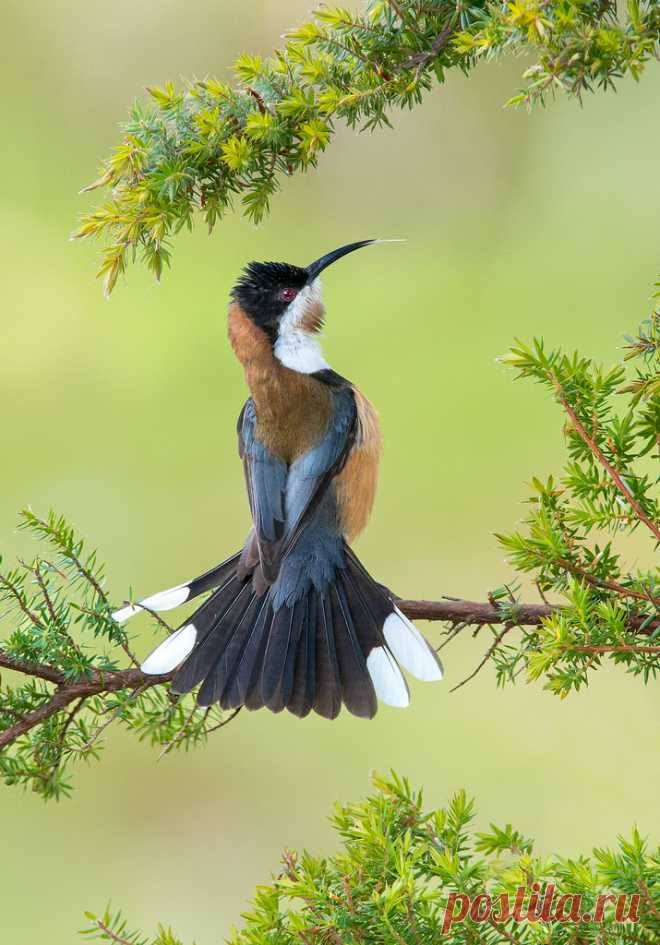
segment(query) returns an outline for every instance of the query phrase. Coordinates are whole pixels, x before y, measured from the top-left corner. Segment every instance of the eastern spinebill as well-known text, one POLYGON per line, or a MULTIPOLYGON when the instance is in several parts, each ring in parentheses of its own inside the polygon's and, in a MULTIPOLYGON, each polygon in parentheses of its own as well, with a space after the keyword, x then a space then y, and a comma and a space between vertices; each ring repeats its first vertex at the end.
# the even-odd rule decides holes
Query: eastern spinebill
POLYGON ((113 617, 121 622, 144 609, 160 612, 174 608, 206 592, 212 592, 187 620, 149 655, 141 666, 146 675, 173 673, 172 691, 185 694, 198 685, 197 702, 203 706, 285 709, 302 718, 312 711, 335 719, 343 703, 353 715, 370 718, 377 712, 377 700, 398 708, 409 705, 409 691, 399 663, 420 680, 439 680, 443 670, 435 651, 397 607, 392 593, 370 576, 349 546, 368 522, 376 490, 381 438, 376 410, 351 382, 329 368, 318 342, 325 314, 318 277, 332 262, 377 240, 364 240, 338 248, 305 267, 273 262, 247 264, 230 295, 228 333, 233 350, 243 366, 250 395, 238 418, 238 438, 253 524, 242 550, 197 578, 118 610, 113 617))

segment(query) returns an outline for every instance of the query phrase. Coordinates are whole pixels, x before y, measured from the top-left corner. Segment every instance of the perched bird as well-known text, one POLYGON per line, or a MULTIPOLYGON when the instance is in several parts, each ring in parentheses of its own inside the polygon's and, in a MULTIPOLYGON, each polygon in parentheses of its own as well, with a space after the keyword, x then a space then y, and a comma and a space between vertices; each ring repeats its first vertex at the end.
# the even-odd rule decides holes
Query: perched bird
POLYGON ((339 258, 377 241, 365 240, 338 248, 305 267, 273 262, 249 263, 231 292, 228 319, 229 342, 242 365, 251 394, 240 414, 237 427, 253 526, 241 551, 199 577, 117 611, 113 616, 120 622, 144 609, 166 612, 203 593, 213 591, 187 621, 148 656, 141 668, 147 675, 174 672, 172 690, 185 694, 201 683, 196 701, 203 706, 285 709, 302 718, 313 710, 323 717, 336 718, 343 703, 353 715, 370 718, 376 714, 378 700, 401 708, 409 704, 409 691, 399 663, 421 680, 440 680, 443 670, 435 651, 397 607, 390 591, 372 579, 348 545, 367 524, 375 496, 381 440, 378 418, 373 406, 350 382, 332 370, 323 357, 319 342, 325 312, 321 297, 319 274, 339 258))

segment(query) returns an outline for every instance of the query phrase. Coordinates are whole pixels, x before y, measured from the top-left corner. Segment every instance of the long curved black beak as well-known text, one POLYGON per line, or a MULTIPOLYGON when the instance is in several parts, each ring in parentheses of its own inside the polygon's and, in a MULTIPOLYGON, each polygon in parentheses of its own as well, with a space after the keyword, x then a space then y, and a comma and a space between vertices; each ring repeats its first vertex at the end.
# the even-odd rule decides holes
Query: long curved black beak
POLYGON ((314 280, 323 270, 340 258, 356 250, 379 241, 372 239, 351 243, 334 250, 321 257, 306 267, 309 277, 310 282, 314 280))

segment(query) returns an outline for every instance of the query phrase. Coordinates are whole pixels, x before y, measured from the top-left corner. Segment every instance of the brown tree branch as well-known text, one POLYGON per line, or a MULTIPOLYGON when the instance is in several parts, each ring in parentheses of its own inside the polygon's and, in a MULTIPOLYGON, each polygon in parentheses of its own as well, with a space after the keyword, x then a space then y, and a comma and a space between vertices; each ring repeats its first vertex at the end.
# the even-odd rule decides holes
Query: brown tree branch
MULTIPOLYGON (((115 670, 90 669, 85 677, 74 681, 67 679, 61 671, 47 664, 20 660, 0 649, 0 666, 8 669, 56 685, 52 694, 44 693, 44 703, 0 733, 0 751, 38 725, 76 701, 103 694, 125 690, 143 691, 170 681, 174 673, 157 676, 147 676, 138 668, 115 670)), ((438 601, 397 599, 397 607, 410 619, 446 622, 454 627, 474 627, 503 625, 503 629, 497 636, 481 665, 486 662, 505 634, 516 626, 538 626, 560 608, 560 605, 511 603, 499 609, 494 602, 479 602, 448 598, 438 601)), ((660 653, 660 646, 638 646, 630 644, 611 647, 571 647, 574 651, 592 653, 619 652, 660 653)), ((647 616, 630 615, 628 621, 631 631, 650 636, 660 625, 660 618, 651 619, 647 616)))
MULTIPOLYGON (((418 600, 397 600, 397 607, 410 619, 437 621, 475 626, 495 625, 510 623, 515 626, 539 626, 542 621, 561 609, 561 605, 541 604, 513 604, 504 611, 490 603, 448 599, 438 601, 418 600)), ((660 624, 660 618, 649 621, 649 617, 630 615, 629 624, 632 631, 650 635, 660 624)), ((648 600, 644 596, 640 595, 641 599, 648 600)))
POLYGON ((521 604, 511 608, 513 612, 503 615, 502 611, 489 602, 477 602, 447 598, 439 601, 419 600, 397 600, 397 607, 411 620, 415 619, 453 623, 462 623, 466 625, 477 626, 500 624, 510 622, 520 626, 537 626, 557 609, 551 605, 539 604, 521 604))
POLYGON ((92 670, 86 680, 72 682, 67 681, 62 673, 42 664, 32 664, 16 660, 0 650, 0 665, 33 676, 57 683, 57 687, 54 692, 41 706, 24 716, 21 720, 0 733, 0 751, 36 726, 60 711, 74 701, 109 692, 140 688, 146 689, 170 681, 172 674, 157 676, 147 676, 138 669, 111 671, 92 670))
POLYGON ((59 685, 63 685, 67 682, 63 673, 46 664, 31 662, 17 659, 0 649, 0 667, 8 669, 30 676, 42 679, 59 685))

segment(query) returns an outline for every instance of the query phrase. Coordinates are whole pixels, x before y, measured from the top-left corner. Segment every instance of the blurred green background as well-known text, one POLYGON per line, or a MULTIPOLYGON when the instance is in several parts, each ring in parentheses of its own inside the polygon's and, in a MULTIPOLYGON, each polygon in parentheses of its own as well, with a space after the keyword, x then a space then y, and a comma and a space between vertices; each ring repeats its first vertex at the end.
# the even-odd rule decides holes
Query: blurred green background
MULTIPOLYGON (((225 74, 234 56, 244 50, 267 52, 307 13, 307 2, 119 0, 111 5, 79 0, 3 2, 3 138, 0 150, 2 290, 0 545, 7 556, 27 552, 26 538, 13 532, 18 508, 59 509, 101 550, 115 597, 158 590, 200 572, 240 546, 249 521, 233 425, 245 395, 243 378, 225 339, 227 291, 241 266, 251 258, 306 262, 339 244, 364 237, 406 237, 405 244, 378 247, 343 261, 325 277, 328 360, 372 397, 381 412, 386 442, 376 513, 357 550, 371 572, 405 596, 457 595, 478 598, 511 575, 491 534, 520 520, 529 477, 558 469, 562 457, 561 416, 542 391, 518 384, 494 361, 515 336, 536 336, 613 361, 623 336, 644 318, 657 269, 658 175, 660 73, 653 66, 641 82, 578 104, 561 101, 530 116, 500 108, 515 89, 522 62, 484 66, 469 81, 456 75, 415 113, 394 116, 395 129, 368 136, 341 131, 313 174, 287 182, 264 226, 229 217, 209 240, 202 229, 177 239, 173 269, 158 287, 137 267, 106 303, 94 275, 97 248, 66 241, 79 213, 95 199, 76 196, 118 137, 117 124, 145 85, 184 75, 225 74)), ((73 800, 51 805, 15 789, 0 789, 1 840, 5 865, 0 894, 0 939, 13 945, 74 943, 82 909, 120 903, 138 926, 170 921, 186 941, 217 944, 236 922, 254 886, 275 870, 283 845, 329 851, 333 842, 326 817, 334 800, 356 798, 368 789, 369 770, 394 768, 425 787, 427 802, 440 804, 460 785, 478 796, 481 821, 511 822, 538 838, 539 850, 573 854, 594 843, 607 844, 635 821, 651 834, 657 827, 658 693, 616 671, 600 672, 589 690, 563 703, 533 686, 498 691, 489 670, 453 696, 448 689, 477 663, 487 644, 467 638, 446 651, 447 685, 414 684, 412 707, 404 713, 384 707, 369 725, 343 713, 338 722, 246 713, 196 753, 165 758, 116 731, 103 763, 78 772, 73 800)), ((641 538, 635 556, 649 555, 641 538)))

